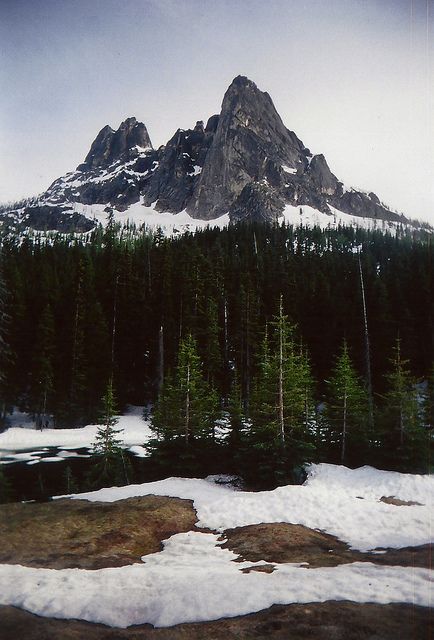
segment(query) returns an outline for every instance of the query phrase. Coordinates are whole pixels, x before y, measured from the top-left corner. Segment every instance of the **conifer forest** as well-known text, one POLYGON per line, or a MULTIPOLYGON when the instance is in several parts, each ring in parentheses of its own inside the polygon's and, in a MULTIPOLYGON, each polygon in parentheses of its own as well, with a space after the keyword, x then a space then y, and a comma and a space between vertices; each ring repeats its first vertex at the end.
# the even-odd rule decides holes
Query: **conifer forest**
POLYGON ((82 240, 63 236, 2 239, 1 276, 0 356, 2 361, 1 400, 3 417, 15 406, 33 415, 37 425, 72 428, 98 421, 105 396, 121 410, 128 404, 148 406, 155 437, 148 446, 152 461, 165 473, 190 475, 211 473, 216 468, 238 473, 259 487, 300 480, 301 464, 307 460, 358 466, 366 464, 404 471, 429 471, 434 399, 434 248, 430 234, 403 231, 395 236, 351 227, 333 229, 241 224, 167 238, 161 233, 140 233, 111 223, 82 240), (223 439, 216 436, 222 428, 228 435, 223 439))

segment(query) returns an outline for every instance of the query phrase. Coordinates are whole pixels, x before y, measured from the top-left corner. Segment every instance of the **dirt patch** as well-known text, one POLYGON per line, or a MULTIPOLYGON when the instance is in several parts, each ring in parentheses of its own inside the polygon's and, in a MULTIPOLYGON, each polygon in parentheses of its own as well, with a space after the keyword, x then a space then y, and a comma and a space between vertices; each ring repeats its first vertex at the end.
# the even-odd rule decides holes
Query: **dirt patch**
POLYGON ((12 607, 0 607, 0 627, 2 640, 16 640, 21 637, 30 640, 147 640, 246 640, 253 639, 264 640, 380 640, 432 640, 433 610, 407 605, 389 605, 357 604, 345 602, 327 602, 318 604, 275 606, 255 614, 209 622, 183 624, 163 629, 155 629, 148 625, 135 626, 127 629, 114 629, 101 625, 74 620, 68 621, 40 617, 12 607))
POLYGON ((146 496, 109 503, 103 503, 64 499, 43 503, 0 505, 0 563, 21 564, 32 567, 96 569, 106 567, 122 566, 140 561, 141 556, 160 551, 162 547, 161 541, 176 533, 194 530, 197 518, 191 501, 159 496, 146 496))
POLYGON ((381 496, 380 501, 384 503, 389 504, 396 506, 423 506, 421 503, 413 501, 406 501, 396 498, 393 496, 381 496))
POLYGON ((271 564, 261 564, 263 565, 254 566, 246 568, 240 570, 244 573, 259 572, 266 573, 273 573, 275 569, 275 566, 271 564))
POLYGON ((349 549, 348 545, 334 536, 299 525, 281 523, 252 525, 226 530, 224 536, 228 539, 221 547, 227 548, 240 555, 240 561, 245 560, 253 562, 264 561, 268 563, 308 563, 310 567, 325 567, 360 561, 371 562, 382 565, 412 566, 417 567, 432 568, 432 546, 428 545, 398 549, 389 549, 379 553, 363 553, 349 549))

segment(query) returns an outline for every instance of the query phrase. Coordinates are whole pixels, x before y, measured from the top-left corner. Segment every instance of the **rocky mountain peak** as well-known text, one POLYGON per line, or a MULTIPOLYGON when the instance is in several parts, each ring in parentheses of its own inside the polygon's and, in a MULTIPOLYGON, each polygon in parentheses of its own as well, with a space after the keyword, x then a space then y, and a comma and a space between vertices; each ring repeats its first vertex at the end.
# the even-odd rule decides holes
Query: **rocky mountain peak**
POLYGON ((90 150, 82 164, 77 167, 78 170, 84 171, 108 166, 117 160, 126 161, 130 156, 132 151, 135 147, 152 149, 151 141, 145 125, 137 121, 135 117, 129 117, 120 124, 119 128, 115 131, 107 124, 99 133, 92 144, 90 150))
MULTIPOLYGON (((231 221, 251 220, 276 222, 282 215, 291 216, 294 209, 301 217, 303 207, 319 212, 332 220, 341 214, 396 223, 408 222, 405 218, 385 207, 375 194, 346 188, 331 171, 323 154, 312 155, 295 133, 285 127, 268 93, 262 91, 248 78, 240 75, 233 79, 223 98, 220 114, 211 116, 205 124, 201 119, 190 129, 178 129, 166 145, 154 151, 145 125, 132 116, 123 121, 117 130, 105 125, 95 139, 85 160, 76 170, 57 179, 39 200, 38 204, 24 209, 25 226, 65 229, 77 206, 103 205, 121 212, 138 203, 156 212, 177 214, 184 210, 198 220, 213 220, 227 213, 231 221)), ((76 230, 86 230, 96 222, 77 214, 73 226, 76 230)))
POLYGON ((238 76, 232 82, 225 94, 215 134, 204 164, 194 195, 189 204, 187 210, 193 216, 208 219, 215 218, 228 212, 231 206, 247 184, 264 179, 270 170, 279 171, 281 164, 295 170, 306 163, 306 149, 296 135, 286 129, 269 95, 259 90, 255 84, 244 76, 238 76))

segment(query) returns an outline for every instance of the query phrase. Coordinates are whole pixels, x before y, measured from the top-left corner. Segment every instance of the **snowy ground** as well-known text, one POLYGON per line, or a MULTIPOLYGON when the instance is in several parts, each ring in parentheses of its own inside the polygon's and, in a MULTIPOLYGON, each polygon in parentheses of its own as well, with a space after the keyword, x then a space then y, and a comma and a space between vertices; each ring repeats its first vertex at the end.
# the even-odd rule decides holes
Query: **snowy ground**
MULTIPOLYGON (((271 574, 254 571, 245 573, 241 570, 259 565, 263 562, 234 562, 238 556, 220 546, 224 541, 216 534, 196 531, 174 535, 165 541, 163 551, 142 557, 142 563, 123 567, 97 570, 66 569, 62 570, 37 569, 13 565, 0 565, 0 602, 24 608, 39 615, 63 618, 76 618, 121 627, 143 623, 164 626, 190 621, 201 621, 246 614, 279 604, 350 600, 356 602, 391 603, 412 603, 427 607, 432 604, 432 572, 428 569, 379 566, 366 562, 358 562, 332 567, 311 569, 301 565, 277 564, 271 574)), ((353 548, 364 550, 380 547, 397 547, 423 544, 432 540, 434 477, 384 472, 367 467, 352 471, 343 467, 324 465, 310 465, 308 479, 304 486, 282 487, 270 492, 252 493, 234 491, 211 480, 172 478, 163 481, 128 487, 106 489, 74 497, 95 501, 112 501, 139 495, 166 495, 192 499, 199 518, 199 525, 222 531, 227 528, 257 522, 290 522, 324 530, 349 542, 353 548), (418 505, 398 507, 378 501, 384 495, 422 503, 418 505)))
MULTIPOLYGON (((53 462, 62 460, 68 457, 78 457, 82 455, 70 450, 85 449, 92 449, 98 427, 98 425, 88 425, 82 428, 70 429, 44 429, 40 431, 34 428, 25 414, 19 414, 19 418, 12 414, 12 424, 20 423, 20 426, 13 426, 0 434, 0 464, 6 464, 25 460, 29 464, 34 464, 38 462, 53 462), (51 448, 62 449, 51 456, 46 453, 51 448)), ((137 456, 145 455, 144 445, 151 437, 150 423, 142 417, 144 407, 135 407, 131 406, 126 414, 119 417, 117 428, 121 429, 119 436, 124 446, 137 456)))

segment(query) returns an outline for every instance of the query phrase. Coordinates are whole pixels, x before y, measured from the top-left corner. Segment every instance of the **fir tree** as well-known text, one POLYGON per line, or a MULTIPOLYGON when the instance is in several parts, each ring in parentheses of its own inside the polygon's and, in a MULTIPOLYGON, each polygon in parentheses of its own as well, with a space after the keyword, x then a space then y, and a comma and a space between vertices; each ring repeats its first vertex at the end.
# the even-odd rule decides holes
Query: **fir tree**
POLYGON ((7 382, 6 376, 8 365, 10 364, 11 356, 10 347, 8 343, 8 332, 10 324, 10 317, 7 310, 7 299, 8 297, 6 287, 2 277, 2 270, 1 253, 0 256, 0 429, 6 412, 6 400, 7 394, 6 390, 7 382))
POLYGON ((166 377, 153 415, 152 426, 157 438, 150 443, 149 448, 155 459, 162 465, 179 460, 185 466, 192 470, 198 462, 197 454, 201 450, 212 448, 215 421, 217 417, 217 398, 215 393, 205 381, 195 339, 190 335, 180 341, 177 364, 175 371, 166 377))
POLYGON ((341 350, 332 373, 332 377, 328 382, 328 387, 326 416, 328 424, 326 448, 329 450, 335 448, 339 450, 339 455, 338 459, 341 464, 363 460, 366 454, 368 443, 368 436, 367 431, 369 419, 369 407, 366 393, 350 359, 346 340, 344 340, 341 350))
POLYGON ((42 429, 46 424, 49 419, 50 410, 52 409, 52 399, 54 387, 54 373, 55 331, 53 314, 49 305, 46 305, 42 313, 37 328, 33 359, 33 366, 31 390, 30 404, 29 409, 34 414, 38 427, 42 429))
POLYGON ((121 484, 123 480, 128 482, 128 478, 125 469, 125 463, 121 445, 122 441, 119 436, 122 430, 115 427, 118 422, 117 411, 112 379, 110 379, 103 397, 102 402, 103 407, 100 420, 100 425, 98 428, 94 444, 93 451, 96 461, 92 474, 92 478, 93 484, 104 486, 108 483, 121 484))
POLYGON ((309 415, 313 415, 312 391, 313 383, 307 358, 295 341, 294 328, 289 322, 288 318, 283 312, 283 301, 281 297, 278 315, 271 325, 273 332, 271 346, 269 343, 267 330, 263 342, 259 374, 256 382, 251 409, 251 438, 253 446, 262 453, 259 463, 265 475, 272 473, 278 482, 286 481, 291 478, 295 468, 310 458, 313 452, 309 415))
POLYGON ((384 432, 383 441, 383 454, 388 465, 406 471, 426 471, 428 462, 429 448, 428 431, 424 426, 422 412, 419 406, 415 380, 408 367, 409 361, 402 358, 400 337, 396 341, 391 362, 392 367, 386 378, 388 389, 383 399, 382 420, 384 432))
POLYGON ((174 375, 168 376, 164 383, 162 392, 156 407, 153 419, 153 428, 160 437, 167 440, 181 438, 187 448, 194 439, 212 438, 215 415, 215 397, 203 377, 201 364, 197 349, 196 340, 190 335, 180 342, 177 366, 174 375))

